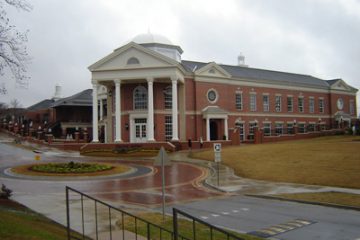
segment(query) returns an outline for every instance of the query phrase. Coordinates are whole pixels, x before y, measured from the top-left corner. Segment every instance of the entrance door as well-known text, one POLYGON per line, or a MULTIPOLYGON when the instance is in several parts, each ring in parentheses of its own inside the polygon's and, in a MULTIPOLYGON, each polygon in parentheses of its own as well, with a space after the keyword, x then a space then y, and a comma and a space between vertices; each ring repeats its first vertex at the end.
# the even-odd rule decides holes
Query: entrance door
POLYGON ((147 119, 145 118, 137 118, 139 119, 134 119, 135 127, 135 142, 146 142, 147 138, 146 129, 147 123, 147 119))
POLYGON ((217 122, 214 120, 210 120, 210 140, 218 140, 218 129, 217 122))

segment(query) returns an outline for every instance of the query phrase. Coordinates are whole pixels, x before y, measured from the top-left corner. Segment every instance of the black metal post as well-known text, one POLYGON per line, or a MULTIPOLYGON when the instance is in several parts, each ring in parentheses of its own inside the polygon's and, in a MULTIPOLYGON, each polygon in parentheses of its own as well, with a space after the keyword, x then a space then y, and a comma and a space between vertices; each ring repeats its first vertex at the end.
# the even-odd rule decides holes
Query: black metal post
POLYGON ((175 208, 173 208, 173 228, 174 236, 174 240, 178 240, 178 231, 177 216, 177 212, 175 208))
POLYGON ((147 239, 150 240, 150 234, 151 236, 150 231, 150 225, 151 224, 147 223, 147 239))
POLYGON ((70 213, 69 198, 69 190, 67 186, 66 187, 66 207, 67 223, 67 234, 68 240, 72 239, 69 237, 71 237, 70 234, 70 213))
POLYGON ((82 218, 82 229, 83 239, 85 239, 84 223, 84 215, 83 200, 83 195, 81 195, 81 204, 82 218))
POLYGON ((110 235, 110 240, 112 240, 112 229, 111 214, 111 209, 109 206, 108 210, 109 208, 109 221, 110 235))
POLYGON ((98 240, 98 226, 97 211, 97 201, 95 201, 95 217, 96 231, 96 240, 98 240))

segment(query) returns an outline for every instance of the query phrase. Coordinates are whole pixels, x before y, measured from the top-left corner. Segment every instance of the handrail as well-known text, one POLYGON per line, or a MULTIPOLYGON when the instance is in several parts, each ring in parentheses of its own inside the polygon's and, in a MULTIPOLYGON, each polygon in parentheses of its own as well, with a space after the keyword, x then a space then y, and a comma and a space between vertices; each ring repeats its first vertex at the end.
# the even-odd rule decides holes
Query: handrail
MULTIPOLYGON (((95 202, 95 214, 97 214, 96 210, 97 208, 97 203, 101 204, 109 208, 109 213, 111 209, 115 210, 123 214, 133 218, 135 219, 135 222, 139 221, 143 222, 148 225, 147 226, 148 231, 147 235, 147 239, 150 239, 150 227, 152 226, 159 229, 159 230, 167 233, 170 234, 172 239, 174 238, 174 233, 171 231, 163 227, 156 224, 150 222, 140 217, 138 217, 130 213, 116 207, 112 206, 109 204, 93 197, 85 193, 79 191, 75 189, 68 186, 66 186, 66 202, 67 224, 67 232, 68 240, 73 239, 71 238, 70 215, 69 195, 69 191, 75 192, 76 193, 83 197, 85 197, 95 202)), ((97 227, 96 228, 96 236, 98 236, 97 227)), ((98 224, 97 221, 97 217, 96 220, 96 225, 98 224)), ((83 216, 82 217, 82 221, 84 221, 83 216)), ((111 228, 110 230, 110 236, 111 234, 111 228)), ((183 237, 182 237, 182 239, 187 239, 183 237)), ((82 207, 82 212, 83 210, 83 205, 82 207)), ((110 222, 111 224, 111 220, 110 218, 110 222)), ((83 231, 83 235, 84 237, 84 233, 83 231)))
POLYGON ((245 240, 231 233, 213 225, 204 221, 201 219, 193 216, 179 209, 175 208, 173 208, 173 212, 174 222, 173 220, 174 228, 173 226, 174 232, 174 236, 175 236, 174 240, 178 240, 179 235, 180 236, 178 232, 177 221, 177 215, 180 214, 184 216, 193 220, 193 225, 195 222, 195 221, 200 223, 210 228, 211 233, 213 229, 217 231, 222 233, 227 236, 227 239, 231 238, 230 237, 237 240, 245 240))

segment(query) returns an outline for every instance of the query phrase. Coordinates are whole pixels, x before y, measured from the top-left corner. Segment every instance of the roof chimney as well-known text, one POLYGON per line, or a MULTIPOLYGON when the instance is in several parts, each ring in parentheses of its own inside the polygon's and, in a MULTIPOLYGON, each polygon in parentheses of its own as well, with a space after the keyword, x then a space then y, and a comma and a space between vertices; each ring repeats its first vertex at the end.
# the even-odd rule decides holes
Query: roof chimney
POLYGON ((55 92, 53 97, 53 101, 54 99, 55 101, 60 99, 61 97, 61 86, 58 84, 56 84, 55 88, 55 92))
POLYGON ((245 64, 245 57, 241 52, 238 57, 238 66, 244 67, 248 67, 249 66, 245 64))

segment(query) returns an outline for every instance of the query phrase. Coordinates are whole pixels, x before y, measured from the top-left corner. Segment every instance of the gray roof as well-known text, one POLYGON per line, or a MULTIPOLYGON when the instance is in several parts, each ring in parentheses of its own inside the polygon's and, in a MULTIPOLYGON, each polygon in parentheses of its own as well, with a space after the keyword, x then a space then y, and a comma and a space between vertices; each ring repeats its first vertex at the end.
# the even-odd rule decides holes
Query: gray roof
MULTIPOLYGON (((246 67, 229 65, 217 64, 229 73, 232 77, 237 78, 244 78, 248 80, 258 80, 275 82, 279 84, 290 85, 310 85, 318 87, 326 88, 330 87, 327 81, 308 75, 299 74, 284 72, 268 70, 246 67)), ((208 64, 209 63, 182 60, 182 64, 187 71, 192 72, 208 64)))
POLYGON ((53 103, 51 107, 70 106, 92 106, 92 89, 89 89, 85 90, 76 94, 66 98, 62 98, 53 103))
POLYGON ((44 109, 48 109, 54 102, 54 100, 52 99, 47 99, 43 100, 27 108, 28 111, 35 111, 44 109))

